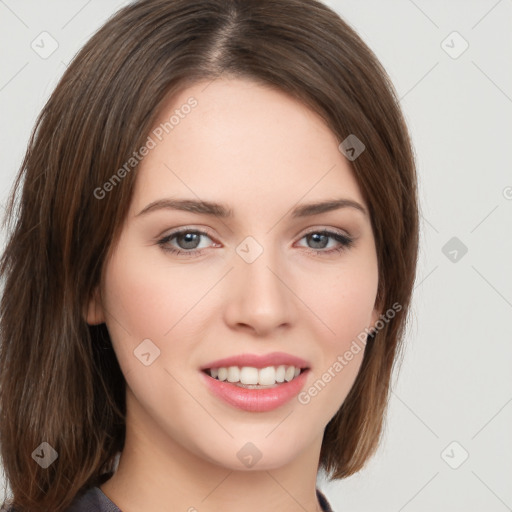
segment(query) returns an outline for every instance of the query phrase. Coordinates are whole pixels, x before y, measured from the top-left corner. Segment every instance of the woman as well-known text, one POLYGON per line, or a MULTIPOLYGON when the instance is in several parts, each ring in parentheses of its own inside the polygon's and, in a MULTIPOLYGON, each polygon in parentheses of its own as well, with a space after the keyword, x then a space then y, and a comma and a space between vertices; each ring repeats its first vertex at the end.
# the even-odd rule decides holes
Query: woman
POLYGON ((40 115, 13 191, 9 211, 11 231, 0 269, 5 284, 0 311, 1 346, 0 361, 1 456, 13 497, 7 505, 16 511, 261 510, 332 510, 315 483, 320 468, 337 480, 359 471, 378 446, 389 391, 390 377, 403 337, 415 274, 418 245, 418 212, 414 158, 407 130, 391 83, 375 56, 347 24, 322 3, 308 0, 140 0, 120 10, 89 41, 72 62, 40 115))

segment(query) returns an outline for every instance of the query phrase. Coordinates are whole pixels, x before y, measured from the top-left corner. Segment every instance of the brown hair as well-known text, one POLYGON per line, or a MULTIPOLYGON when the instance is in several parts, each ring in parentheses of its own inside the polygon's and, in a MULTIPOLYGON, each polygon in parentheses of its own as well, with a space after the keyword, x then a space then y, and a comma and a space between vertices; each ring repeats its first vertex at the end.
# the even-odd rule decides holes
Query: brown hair
POLYGON ((0 262, 0 273, 5 285, 0 305, 0 439, 5 475, 14 495, 12 503, 18 512, 63 511, 77 494, 110 478, 124 445, 125 383, 105 325, 88 326, 83 312, 100 281, 104 263, 117 239, 131 201, 136 175, 135 168, 110 192, 108 200, 99 200, 94 193, 145 143, 164 102, 177 90, 195 81, 225 76, 249 78, 290 94, 318 113, 341 142, 353 133, 367 148, 351 165, 370 212, 379 265, 378 304, 382 312, 397 304, 394 317, 367 342, 363 363, 349 395, 325 429, 319 463, 336 480, 360 470, 379 444, 393 366, 399 355, 415 276, 418 246, 418 214, 415 166, 410 140, 393 86, 374 54, 336 13, 316 0, 141 0, 121 9, 91 38, 69 66, 39 116, 13 189, 4 226, 10 228, 7 246, 0 262), (42 442, 48 443, 59 457, 45 469, 35 462, 42 442))

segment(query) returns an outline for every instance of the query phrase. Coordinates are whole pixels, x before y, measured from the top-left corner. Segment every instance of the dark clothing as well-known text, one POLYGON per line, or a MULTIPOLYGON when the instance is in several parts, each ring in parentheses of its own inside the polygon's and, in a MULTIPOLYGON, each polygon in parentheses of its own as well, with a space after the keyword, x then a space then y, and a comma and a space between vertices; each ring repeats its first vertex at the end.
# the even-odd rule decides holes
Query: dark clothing
POLYGON ((99 487, 91 487, 86 493, 79 497, 77 497, 66 511, 67 512, 121 512, 121 510, 104 494, 99 487))
POLYGON ((331 507, 324 494, 317 488, 316 491, 318 500, 321 506, 323 512, 334 512, 331 507))
MULTIPOLYGON (((76 499, 67 510, 66 512, 122 512, 101 490, 99 487, 93 487, 84 494, 76 499)), ((331 507, 323 493, 317 488, 316 491, 318 500, 321 506, 323 512, 333 512, 331 507)))

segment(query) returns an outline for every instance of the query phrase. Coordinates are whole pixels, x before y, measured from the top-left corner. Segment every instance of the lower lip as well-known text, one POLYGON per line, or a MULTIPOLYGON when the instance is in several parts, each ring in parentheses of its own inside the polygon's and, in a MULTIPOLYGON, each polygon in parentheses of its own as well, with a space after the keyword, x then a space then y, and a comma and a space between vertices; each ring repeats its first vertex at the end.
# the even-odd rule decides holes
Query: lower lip
POLYGON ((265 412, 273 410, 285 404, 298 395, 301 390, 304 386, 310 369, 307 369, 298 376, 290 381, 280 384, 273 388, 255 389, 249 389, 240 387, 226 381, 220 381, 201 371, 206 384, 213 393, 229 404, 240 409, 251 412, 265 412))

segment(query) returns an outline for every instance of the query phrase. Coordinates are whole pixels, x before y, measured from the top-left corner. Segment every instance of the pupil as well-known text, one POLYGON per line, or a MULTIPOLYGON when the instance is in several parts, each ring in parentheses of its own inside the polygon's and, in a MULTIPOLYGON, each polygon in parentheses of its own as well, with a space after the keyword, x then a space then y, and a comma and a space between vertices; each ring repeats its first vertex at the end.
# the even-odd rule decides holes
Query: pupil
MULTIPOLYGON (((324 242, 327 242, 327 238, 326 235, 321 234, 317 233, 315 233, 311 235, 308 235, 313 238, 313 243, 319 243, 319 238, 323 238, 324 240, 324 242)), ((324 244, 320 243, 320 247, 315 247, 318 248, 325 248, 327 244, 325 243, 324 244)))
POLYGON ((184 239, 185 241, 185 247, 183 248, 189 249, 193 249, 197 247, 197 240, 194 240, 193 237, 198 237, 198 233, 187 233, 182 235, 178 238, 184 239), (186 245, 188 244, 192 244, 192 246, 186 245), (195 241, 196 245, 193 245, 195 241))

